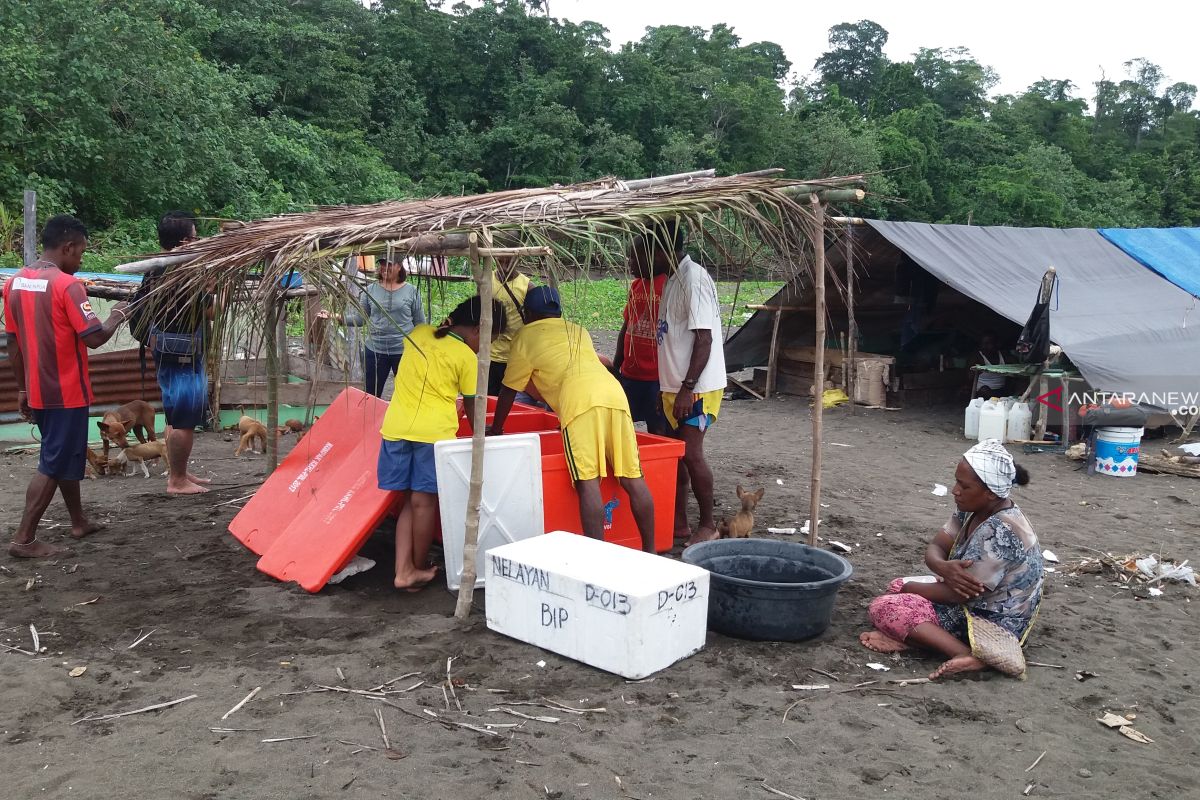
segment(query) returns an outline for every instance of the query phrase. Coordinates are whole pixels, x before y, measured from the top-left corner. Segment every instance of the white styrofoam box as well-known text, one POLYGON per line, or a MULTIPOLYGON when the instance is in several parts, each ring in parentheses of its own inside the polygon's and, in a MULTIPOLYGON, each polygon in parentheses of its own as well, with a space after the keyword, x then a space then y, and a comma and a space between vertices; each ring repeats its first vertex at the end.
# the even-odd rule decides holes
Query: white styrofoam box
POLYGON ((644 678, 700 650, 706 644, 709 574, 705 569, 617 545, 561 531, 491 549, 487 558, 486 615, 489 629, 630 679, 644 678))
MULTIPOLYGON (((485 585, 484 558, 489 548, 543 534, 544 528, 540 437, 536 434, 516 434, 486 438, 485 443, 484 469, 476 566, 476 589, 485 585)), ((462 572, 466 518, 470 481, 472 440, 457 439, 435 443, 435 457, 447 584, 451 591, 458 591, 462 572)))

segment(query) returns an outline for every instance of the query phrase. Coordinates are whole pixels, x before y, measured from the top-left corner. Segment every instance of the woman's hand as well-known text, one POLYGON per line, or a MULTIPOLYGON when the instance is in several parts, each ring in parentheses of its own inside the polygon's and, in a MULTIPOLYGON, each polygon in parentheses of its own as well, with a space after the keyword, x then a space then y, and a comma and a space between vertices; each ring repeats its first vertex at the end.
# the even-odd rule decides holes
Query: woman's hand
POLYGON ((965 600, 972 599, 981 596, 987 587, 968 571, 975 561, 968 559, 956 560, 944 560, 937 564, 931 566, 949 588, 953 590, 965 600))
POLYGON ((326 320, 331 320, 335 322, 340 322, 341 320, 340 315, 335 314, 325 309, 320 309, 315 316, 319 319, 326 320))

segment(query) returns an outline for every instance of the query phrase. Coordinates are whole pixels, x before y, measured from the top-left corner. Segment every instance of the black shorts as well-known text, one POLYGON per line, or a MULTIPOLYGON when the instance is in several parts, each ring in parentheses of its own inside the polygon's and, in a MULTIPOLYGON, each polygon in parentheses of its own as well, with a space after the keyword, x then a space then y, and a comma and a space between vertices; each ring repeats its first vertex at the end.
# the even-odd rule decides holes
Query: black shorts
POLYGON ((645 422, 650 433, 661 433, 666 431, 667 421, 663 413, 659 382, 633 379, 620 375, 619 380, 629 402, 632 419, 636 422, 645 422))
POLYGON ((34 420, 40 432, 41 438, 38 472, 53 479, 63 481, 80 481, 84 478, 89 428, 89 407, 66 409, 33 409, 34 420))

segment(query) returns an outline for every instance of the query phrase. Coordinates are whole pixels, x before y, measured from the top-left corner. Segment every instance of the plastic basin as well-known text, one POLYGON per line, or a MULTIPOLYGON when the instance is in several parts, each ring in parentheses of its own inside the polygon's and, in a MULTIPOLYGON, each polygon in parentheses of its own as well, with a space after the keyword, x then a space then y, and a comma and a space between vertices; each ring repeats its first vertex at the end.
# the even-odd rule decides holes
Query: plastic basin
POLYGON ((682 560, 710 571, 709 629, 723 634, 743 639, 777 641, 800 641, 820 635, 829 627, 838 588, 854 574, 851 564, 839 555, 803 544, 765 539, 725 539, 694 544, 683 552, 682 560))

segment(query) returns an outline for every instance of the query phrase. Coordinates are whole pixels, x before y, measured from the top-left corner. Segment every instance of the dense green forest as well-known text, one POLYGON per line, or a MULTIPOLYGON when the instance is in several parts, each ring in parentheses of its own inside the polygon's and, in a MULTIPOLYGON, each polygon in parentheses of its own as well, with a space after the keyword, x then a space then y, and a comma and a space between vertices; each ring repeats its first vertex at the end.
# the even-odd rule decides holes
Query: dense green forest
POLYGON ((144 243, 148 219, 174 206, 241 218, 326 204, 573 182, 605 175, 636 177, 715 166, 722 174, 780 165, 801 178, 870 172, 871 214, 894 219, 1055 226, 1200 224, 1200 116, 1193 109, 1195 85, 1167 82, 1156 64, 1130 53, 1125 77, 1081 88, 1062 75, 1040 81, 1018 96, 989 97, 997 76, 963 48, 922 49, 903 62, 884 57, 887 30, 868 20, 831 28, 827 50, 793 66, 771 42, 745 43, 728 26, 651 28, 640 41, 612 50, 602 25, 549 18, 537 0, 499 0, 454 6, 431 0, 141 0, 0 0, 0 233, 19 207, 22 188, 37 188, 42 215, 70 209, 101 230, 109 247, 144 243), (796 71, 814 78, 790 84, 796 71))

